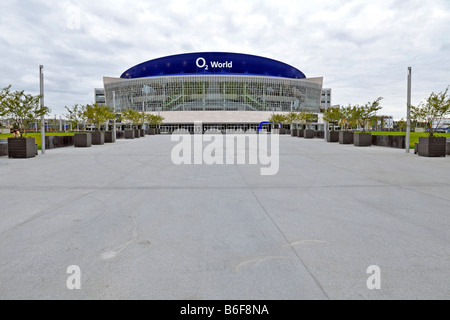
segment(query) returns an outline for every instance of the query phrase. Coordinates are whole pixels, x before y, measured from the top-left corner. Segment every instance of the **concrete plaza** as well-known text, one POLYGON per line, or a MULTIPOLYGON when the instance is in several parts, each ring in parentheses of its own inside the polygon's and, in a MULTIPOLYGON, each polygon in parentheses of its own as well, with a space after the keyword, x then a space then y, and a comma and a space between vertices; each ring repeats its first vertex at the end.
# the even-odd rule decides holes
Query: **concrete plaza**
POLYGON ((119 140, 115 143, 83 149, 71 148, 48 150, 45 155, 26 160, 0 158, 0 299, 259 299, 450 299, 450 158, 423 158, 403 150, 378 147, 361 148, 285 136, 280 136, 280 170, 276 176, 260 176, 260 165, 173 165, 170 151, 177 144, 164 135, 131 140, 119 140), (81 270, 81 290, 68 290, 66 267, 77 264, 81 270), (375 264, 381 268, 381 290, 368 290, 366 268, 375 264))

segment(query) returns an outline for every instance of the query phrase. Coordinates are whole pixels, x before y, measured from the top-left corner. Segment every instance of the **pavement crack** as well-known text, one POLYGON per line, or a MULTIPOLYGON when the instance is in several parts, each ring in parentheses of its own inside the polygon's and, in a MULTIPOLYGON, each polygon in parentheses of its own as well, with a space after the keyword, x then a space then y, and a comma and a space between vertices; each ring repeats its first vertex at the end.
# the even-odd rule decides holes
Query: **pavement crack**
MULTIPOLYGON (((253 189, 248 184, 244 176, 237 165, 238 171, 242 177, 242 178, 248 186, 254 198, 257 202, 265 214, 284 239, 286 243, 290 243, 286 236, 279 226, 274 220, 265 207, 261 202, 255 193, 253 189)), ((317 278, 308 267, 299 254, 291 244, 289 248, 297 258, 301 264, 305 269, 318 287, 328 300, 330 300, 329 296, 317 278)))
POLYGON ((134 216, 130 216, 127 218, 131 220, 133 225, 131 231, 131 237, 126 241, 122 244, 111 249, 106 250, 100 254, 102 260, 109 260, 114 258, 119 255, 132 244, 137 243, 139 236, 139 232, 137 222, 135 217, 134 216))

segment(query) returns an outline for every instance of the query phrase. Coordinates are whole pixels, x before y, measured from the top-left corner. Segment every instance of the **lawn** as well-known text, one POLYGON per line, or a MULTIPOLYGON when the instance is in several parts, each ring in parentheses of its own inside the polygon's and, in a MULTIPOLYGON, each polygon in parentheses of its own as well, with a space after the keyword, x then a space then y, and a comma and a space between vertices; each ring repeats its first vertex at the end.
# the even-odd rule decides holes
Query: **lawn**
MULTIPOLYGON (((36 145, 37 143, 39 151, 41 148, 41 134, 40 132, 36 133, 37 132, 31 132, 33 133, 28 133, 27 132, 26 137, 30 138, 31 137, 35 138, 36 145)), ((70 136, 76 134, 73 132, 46 132, 45 136, 70 136)), ((4 139, 11 138, 12 136, 12 134, 0 134, 0 139, 4 139)))
MULTIPOLYGON (((429 135, 426 133, 421 133, 411 132, 410 139, 410 148, 414 148, 414 144, 419 142, 419 137, 426 137, 429 135)), ((405 137, 406 133, 404 132, 388 132, 382 131, 384 132, 376 131, 371 131, 372 135, 404 135, 405 137)), ((436 133, 435 136, 439 137, 443 137, 450 138, 450 133, 436 133)))

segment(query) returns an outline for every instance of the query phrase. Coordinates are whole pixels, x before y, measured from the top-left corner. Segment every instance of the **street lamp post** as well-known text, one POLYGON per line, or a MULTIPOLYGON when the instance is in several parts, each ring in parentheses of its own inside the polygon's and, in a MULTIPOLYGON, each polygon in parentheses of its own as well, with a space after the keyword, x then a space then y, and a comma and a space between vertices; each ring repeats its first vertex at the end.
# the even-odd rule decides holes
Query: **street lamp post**
POLYGON ((117 137, 116 134, 116 115, 115 98, 115 91, 113 91, 113 109, 114 113, 113 126, 113 134, 114 140, 115 142, 117 137))
MULTIPOLYGON (((44 79, 43 70, 44 66, 42 65, 41 64, 39 68, 40 72, 40 105, 42 109, 44 106, 44 79)), ((41 118, 41 154, 45 154, 45 115, 42 115, 41 118)))
POLYGON ((406 152, 410 154, 410 142, 411 122, 411 90, 412 72, 412 68, 408 66, 408 78, 407 99, 407 122, 406 143, 406 152))

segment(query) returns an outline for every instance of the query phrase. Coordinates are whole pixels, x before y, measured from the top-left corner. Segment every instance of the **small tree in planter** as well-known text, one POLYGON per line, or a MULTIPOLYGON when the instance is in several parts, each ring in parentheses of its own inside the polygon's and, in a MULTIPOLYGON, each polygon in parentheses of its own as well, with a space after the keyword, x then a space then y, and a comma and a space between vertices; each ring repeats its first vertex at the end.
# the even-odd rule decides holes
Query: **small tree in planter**
POLYGON ((29 94, 25 94, 24 91, 16 91, 8 94, 10 95, 5 98, 5 107, 6 111, 4 111, 18 127, 23 134, 24 138, 27 134, 27 128, 29 124, 34 122, 36 119, 49 114, 51 111, 48 107, 42 106, 42 108, 39 104, 40 96, 34 96, 29 94))
POLYGON ((353 144, 354 140, 354 136, 353 132, 350 132, 349 129, 354 127, 356 124, 357 114, 357 110, 358 106, 354 106, 348 105, 348 106, 341 109, 342 118, 340 120, 340 124, 344 131, 340 131, 339 134, 339 144, 353 144))
MULTIPOLYGON (((340 120, 343 118, 342 112, 340 108, 339 107, 336 107, 332 108, 328 108, 324 113, 324 120, 331 124, 332 124, 332 130, 328 132, 327 137, 327 142, 339 142, 339 132, 335 131, 335 125, 338 125, 340 120)), ((328 130, 328 128, 325 129, 328 130)))
POLYGON ((286 116, 285 116, 281 114, 273 114, 268 120, 268 121, 273 123, 273 129, 279 129, 279 128, 282 124, 286 122, 286 116), (274 127, 277 125, 277 128, 274 127))
POLYGON ((133 127, 139 123, 140 123, 142 117, 140 113, 138 111, 131 109, 127 109, 122 112, 122 118, 126 121, 128 122, 129 129, 125 131, 125 138, 127 139, 131 139, 138 138, 141 136, 138 136, 136 131, 133 127))
POLYGON ((94 125, 94 129, 95 131, 92 135, 92 144, 97 145, 102 145, 105 143, 104 132, 101 131, 102 125, 108 124, 109 120, 114 118, 114 114, 110 108, 104 105, 98 104, 95 104, 86 106, 85 115, 89 122, 94 125))
POLYGON ((437 94, 432 92, 425 102, 420 104, 417 108, 414 108, 413 112, 417 118, 430 124, 428 131, 428 137, 420 137, 419 139, 418 152, 419 156, 434 157, 445 157, 446 153, 446 138, 436 135, 436 129, 439 128, 441 122, 446 115, 450 114, 450 97, 448 96, 449 86, 446 90, 437 94), (436 124, 433 129, 433 120, 436 124))
POLYGON ((380 102, 383 98, 379 97, 373 102, 369 102, 363 106, 356 106, 355 113, 355 117, 357 120, 358 125, 362 128, 362 133, 355 133, 354 138, 354 146, 372 146, 372 140, 371 133, 365 133, 367 124, 376 117, 376 112, 381 109, 380 102))
POLYGON ((27 127, 37 119, 50 113, 52 111, 47 107, 39 105, 40 96, 34 96, 29 94, 25 94, 23 90, 21 91, 10 92, 8 87, 1 91, 3 96, 2 102, 3 108, 2 113, 8 116, 23 133, 21 138, 8 138, 8 147, 9 157, 14 158, 27 158, 34 157, 37 153, 37 148, 35 142, 35 138, 27 138, 27 127))
POLYGON ((151 125, 156 127, 154 128, 150 128, 149 131, 149 135, 154 135, 159 133, 159 127, 163 122, 165 119, 165 118, 159 115, 147 114, 146 117, 146 122, 147 122, 151 125))
POLYGON ((285 116, 286 118, 286 122, 290 124, 291 136, 297 137, 298 125, 298 113, 294 112, 290 112, 285 116))
POLYGON ((306 112, 300 112, 299 115, 299 119, 301 123, 304 123, 306 128, 303 133, 303 137, 306 139, 310 139, 314 138, 315 134, 314 135, 314 130, 311 129, 311 123, 316 119, 316 115, 312 113, 306 112))
POLYGON ((86 107, 78 104, 73 104, 75 105, 71 108, 64 106, 68 113, 65 116, 71 124, 72 126, 72 130, 75 131, 80 131, 80 125, 84 124, 87 120, 86 116, 85 115, 86 111, 86 107))

